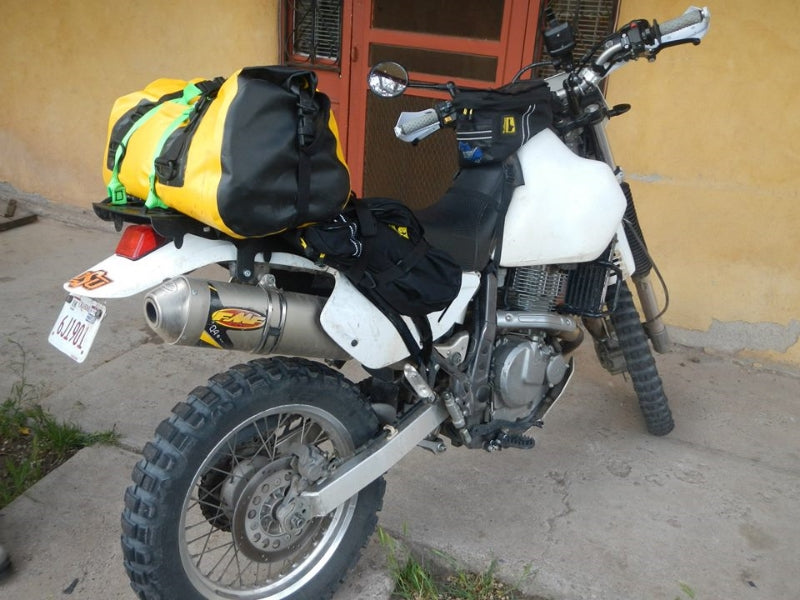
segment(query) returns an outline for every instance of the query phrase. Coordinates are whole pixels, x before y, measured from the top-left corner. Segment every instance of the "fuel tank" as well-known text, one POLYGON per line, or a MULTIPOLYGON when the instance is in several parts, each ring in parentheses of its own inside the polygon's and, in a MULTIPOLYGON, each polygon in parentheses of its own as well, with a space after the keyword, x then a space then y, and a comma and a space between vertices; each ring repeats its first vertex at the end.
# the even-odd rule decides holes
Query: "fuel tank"
POLYGON ((506 216, 501 251, 501 266, 508 267, 585 262, 595 259, 609 245, 619 226, 626 207, 626 200, 615 175, 606 163, 577 157, 551 130, 544 130, 536 135, 520 148, 518 152, 525 183, 514 191, 506 216))

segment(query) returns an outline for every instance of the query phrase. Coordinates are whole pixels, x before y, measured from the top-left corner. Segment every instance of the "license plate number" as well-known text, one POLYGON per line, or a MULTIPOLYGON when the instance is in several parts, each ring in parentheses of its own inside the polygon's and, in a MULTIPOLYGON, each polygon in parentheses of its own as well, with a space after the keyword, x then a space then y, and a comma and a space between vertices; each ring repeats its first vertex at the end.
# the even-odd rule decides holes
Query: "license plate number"
POLYGON ((53 346, 77 362, 82 363, 86 358, 97 334, 100 324, 106 313, 105 305, 93 299, 77 296, 68 296, 48 339, 53 346))

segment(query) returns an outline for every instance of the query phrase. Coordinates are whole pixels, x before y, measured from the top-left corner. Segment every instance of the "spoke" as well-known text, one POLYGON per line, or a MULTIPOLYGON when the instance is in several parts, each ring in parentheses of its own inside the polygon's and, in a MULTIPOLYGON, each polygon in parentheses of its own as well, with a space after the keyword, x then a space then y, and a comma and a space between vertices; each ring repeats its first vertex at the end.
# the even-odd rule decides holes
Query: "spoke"
MULTIPOLYGON (((224 470, 215 465, 210 467, 206 470, 204 474, 213 472, 228 476, 232 474, 232 470, 230 469, 224 470)), ((222 481, 209 491, 213 491, 220 487, 224 482, 224 478, 222 481)))
POLYGON ((233 440, 229 438, 227 441, 228 448, 230 449, 230 456, 232 460, 231 471, 232 473, 239 465, 239 458, 236 452, 236 448, 235 444, 231 446, 233 440))
POLYGON ((218 502, 214 503, 204 500, 196 499, 191 506, 187 508, 187 512, 193 508, 198 506, 202 506, 216 509, 222 511, 222 505, 218 502))
POLYGON ((286 415, 282 414, 278 416, 278 421, 274 429, 270 433, 269 437, 266 443, 270 444, 270 447, 272 450, 270 457, 273 461, 277 455, 277 448, 279 444, 278 438, 280 430, 284 426, 284 422, 292 415, 286 415))
MULTIPOLYGON (((186 539, 187 546, 193 544, 204 538, 207 538, 203 549, 200 553, 207 551, 208 540, 215 530, 217 529, 210 526, 208 532, 202 534, 190 539, 186 539)), ((198 523, 197 525, 202 525, 202 523, 198 523)), ((185 532, 186 530, 189 528, 185 528, 185 532)))
POLYGON ((238 552, 235 548, 232 555, 223 569, 222 572, 217 580, 219 582, 221 582, 226 573, 227 573, 228 569, 233 562, 238 562, 238 552))
MULTIPOLYGON (((196 566, 199 569, 202 558, 205 554, 208 548, 211 539, 211 535, 213 530, 210 527, 208 531, 204 536, 200 536, 197 540, 201 539, 205 536, 205 540, 201 549, 196 566)), ((189 544, 188 542, 187 547, 188 549, 189 544)))
MULTIPOLYGON (((263 449, 269 456, 270 460, 274 460, 275 454, 274 447, 270 447, 261 430, 259 426, 258 422, 254 422, 253 426, 254 425, 263 449)), ((269 428, 267 426, 267 432, 269 432, 269 428)))
MULTIPOLYGON (((188 532, 188 531, 197 527, 203 526, 207 526, 213 531, 218 528, 211 525, 206 518, 203 518, 196 523, 191 525, 186 525, 184 528, 184 532, 188 532)), ((206 535, 206 533, 196 538, 190 539, 192 540, 187 539, 187 543, 191 543, 197 540, 206 535)), ((214 515, 214 519, 225 514, 220 511, 220 514, 214 515)))
MULTIPOLYGON (((235 551, 233 547, 233 543, 230 542, 229 546, 222 555, 217 561, 204 575, 210 578, 212 574, 232 549, 235 551)), ((205 548, 199 556, 196 566, 200 570, 200 563, 206 551, 205 548)), ((209 549, 208 552, 212 552, 221 548, 225 547, 225 544, 214 548, 209 549)), ((203 572, 201 569, 201 573, 203 572)))

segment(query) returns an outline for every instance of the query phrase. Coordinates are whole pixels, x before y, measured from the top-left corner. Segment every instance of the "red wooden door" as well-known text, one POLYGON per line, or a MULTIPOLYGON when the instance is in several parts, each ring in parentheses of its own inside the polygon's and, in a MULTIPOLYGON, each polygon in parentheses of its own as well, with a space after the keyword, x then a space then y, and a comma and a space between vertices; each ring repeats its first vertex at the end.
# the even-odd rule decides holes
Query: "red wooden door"
POLYGON ((438 95, 427 90, 410 90, 400 98, 388 100, 377 98, 368 93, 366 82, 369 67, 382 60, 396 60, 408 68, 413 79, 434 82, 453 81, 457 84, 488 87, 500 85, 510 80, 514 73, 533 56, 540 0, 353 0, 348 130, 349 148, 348 157, 354 189, 365 196, 387 195, 399 198, 414 208, 430 204, 445 190, 456 168, 456 152, 452 132, 439 132, 414 147, 396 140, 392 131, 397 116, 401 110, 422 110, 431 106, 438 95))
POLYGON ((400 110, 424 110, 432 105, 437 94, 413 89, 399 99, 379 100, 368 93, 366 82, 369 67, 381 60, 396 60, 409 68, 412 78, 436 82, 453 81, 458 84, 489 87, 503 84, 533 56, 541 0, 284 0, 284 62, 306 66, 317 71, 320 89, 330 96, 350 168, 353 189, 361 195, 388 195, 400 198, 416 207, 430 203, 445 189, 457 165, 451 132, 439 132, 415 148, 394 139, 392 128, 400 110))

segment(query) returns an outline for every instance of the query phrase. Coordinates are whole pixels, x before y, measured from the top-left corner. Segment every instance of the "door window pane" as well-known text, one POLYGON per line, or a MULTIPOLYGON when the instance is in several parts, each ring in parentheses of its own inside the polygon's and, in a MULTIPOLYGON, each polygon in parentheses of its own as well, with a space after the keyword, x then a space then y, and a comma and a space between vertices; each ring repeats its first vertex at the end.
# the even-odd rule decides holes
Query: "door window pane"
POLYGON ((397 61, 410 71, 450 77, 461 77, 490 82, 494 81, 498 62, 496 57, 482 56, 451 52, 446 52, 377 44, 371 44, 370 50, 369 64, 373 65, 382 61, 397 61))
POLYGON ((443 35, 490 40, 499 40, 501 35, 504 0, 373 0, 373 27, 377 28, 429 34, 443 35))

